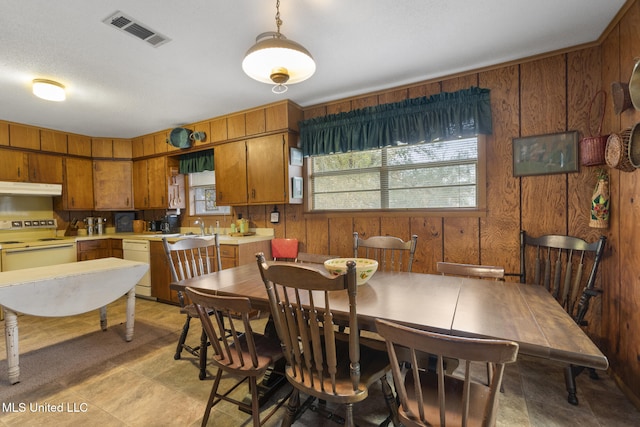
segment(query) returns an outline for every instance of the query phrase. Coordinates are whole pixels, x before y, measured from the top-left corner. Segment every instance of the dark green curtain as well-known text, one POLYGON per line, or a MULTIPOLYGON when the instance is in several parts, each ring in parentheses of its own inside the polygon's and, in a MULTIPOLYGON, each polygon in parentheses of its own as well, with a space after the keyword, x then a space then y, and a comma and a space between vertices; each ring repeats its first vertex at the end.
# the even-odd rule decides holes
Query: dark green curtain
POLYGON ((412 144, 492 133, 492 120, 490 104, 490 90, 476 87, 450 93, 442 93, 427 97, 418 98, 310 119, 300 122, 300 133, 303 155, 308 156, 359 151, 403 144, 412 144))
POLYGON ((208 150, 185 154, 181 155, 179 159, 179 173, 183 174, 201 172, 208 170, 209 171, 214 171, 213 149, 210 150, 208 150))

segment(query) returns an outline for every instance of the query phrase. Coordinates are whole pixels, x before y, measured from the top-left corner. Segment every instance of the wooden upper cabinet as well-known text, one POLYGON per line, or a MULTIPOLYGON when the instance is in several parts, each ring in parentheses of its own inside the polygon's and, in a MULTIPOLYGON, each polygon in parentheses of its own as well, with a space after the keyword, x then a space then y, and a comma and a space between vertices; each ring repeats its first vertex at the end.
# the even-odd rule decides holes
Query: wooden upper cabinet
POLYGON ((246 129, 245 114, 236 114, 238 115, 227 116, 227 127, 228 139, 232 139, 239 138, 246 136, 246 129))
POLYGON ((211 132, 210 121, 200 122, 193 125, 193 132, 205 132, 205 138, 201 141, 196 140, 192 141, 192 146, 196 147, 208 144, 212 141, 210 140, 211 136, 211 132))
POLYGON ((163 154, 169 151, 169 147, 176 148, 167 143, 169 136, 170 131, 165 131, 154 134, 154 154, 163 154))
POLYGON ((97 160, 93 162, 93 177, 94 205, 96 210, 133 210, 132 172, 132 161, 97 160))
POLYGON ((128 139, 113 139, 113 157, 116 159, 132 159, 132 141, 128 139))
POLYGON ((245 113, 245 117, 246 135, 252 135, 261 134, 265 132, 265 109, 259 109, 245 113))
POLYGON ((0 146, 9 146, 9 127, 8 123, 4 122, 0 122, 0 146))
POLYGON ((270 105, 265 108, 265 126, 266 132, 268 132, 288 129, 298 131, 299 127, 298 122, 303 119, 302 109, 297 105, 290 101, 287 101, 270 105))
POLYGON ((29 176, 28 169, 28 158, 26 153, 20 151, 0 148, 0 180, 13 181, 27 181, 29 176))
POLYGON ((152 135, 142 136, 143 146, 143 156, 147 156, 155 154, 155 145, 154 136, 152 135))
POLYGON ((85 136, 72 134, 68 134, 67 138, 68 154, 72 155, 76 155, 86 157, 91 157, 92 153, 91 154, 92 147, 91 138, 85 136))
POLYGON ((143 139, 144 138, 140 137, 139 138, 135 138, 131 140, 131 157, 134 159, 145 156, 144 155, 143 139))
POLYGON ((246 141, 237 141, 229 143, 217 145, 214 149, 214 159, 216 183, 216 200, 219 205, 241 205, 246 204, 248 199, 247 190, 246 141))
POLYGON ((214 151, 214 157, 216 181, 216 200, 221 205, 251 205, 288 203, 288 160, 289 136, 285 133, 232 142, 215 146, 214 151))
POLYGON ((288 174, 286 158, 288 158, 285 148, 287 151, 286 134, 278 134, 269 136, 254 138, 247 141, 247 152, 246 161, 248 201, 249 204, 266 204, 287 202, 287 187, 288 174))
POLYGON ((91 159, 69 157, 64 159, 64 179, 62 197, 60 200, 62 206, 57 208, 57 210, 94 210, 93 183, 93 163, 91 159))
POLYGON ((167 192, 167 180, 168 176, 167 167, 167 158, 163 156, 148 159, 149 198, 149 208, 156 209, 165 209, 168 207, 167 192))
POLYGON ((226 116, 221 118, 217 118, 210 121, 210 132, 211 134, 207 141, 214 143, 224 141, 228 139, 227 124, 227 120, 226 116))
POLYGON ((65 154, 68 152, 67 143, 67 134, 65 133, 44 129, 40 129, 40 142, 41 150, 48 152, 53 152, 65 154))
POLYGON ((39 153, 28 153, 29 175, 29 182, 49 183, 60 184, 64 182, 63 164, 63 160, 62 156, 39 153))
POLYGON ((40 150, 40 133, 39 129, 34 127, 14 124, 9 124, 9 138, 10 146, 15 147, 36 150, 40 150))
POLYGON ((148 162, 147 160, 138 160, 133 162, 133 173, 132 178, 133 186, 134 208, 139 209, 145 209, 149 207, 149 185, 148 162))
POLYGON ((92 150, 92 158, 113 158, 113 139, 97 138, 92 138, 91 142, 92 150))

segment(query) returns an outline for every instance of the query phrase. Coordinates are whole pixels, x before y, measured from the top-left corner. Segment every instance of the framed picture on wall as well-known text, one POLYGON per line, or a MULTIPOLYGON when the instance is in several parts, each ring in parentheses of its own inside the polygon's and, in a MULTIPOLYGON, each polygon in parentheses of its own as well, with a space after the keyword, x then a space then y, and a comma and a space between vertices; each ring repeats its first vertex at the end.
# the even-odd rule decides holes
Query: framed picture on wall
POLYGON ((568 132, 557 133, 525 137, 513 138, 513 173, 515 177, 538 175, 577 172, 579 168, 578 145, 579 137, 577 130, 568 132))
POLYGON ((298 148, 291 147, 290 150, 290 162, 291 166, 303 166, 303 159, 302 150, 298 148))
POLYGON ((302 198, 303 194, 303 178, 301 177, 293 177, 292 180, 292 198, 302 198))

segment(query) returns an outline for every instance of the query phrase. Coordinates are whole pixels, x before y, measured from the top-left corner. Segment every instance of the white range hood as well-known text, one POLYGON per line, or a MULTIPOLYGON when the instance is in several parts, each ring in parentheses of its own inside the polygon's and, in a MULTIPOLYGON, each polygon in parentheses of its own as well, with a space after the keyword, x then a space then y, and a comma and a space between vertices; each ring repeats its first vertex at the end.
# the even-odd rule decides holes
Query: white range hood
POLYGON ((60 184, 37 183, 19 182, 14 182, 0 181, 0 196, 4 195, 19 196, 60 196, 62 191, 62 185, 60 184))

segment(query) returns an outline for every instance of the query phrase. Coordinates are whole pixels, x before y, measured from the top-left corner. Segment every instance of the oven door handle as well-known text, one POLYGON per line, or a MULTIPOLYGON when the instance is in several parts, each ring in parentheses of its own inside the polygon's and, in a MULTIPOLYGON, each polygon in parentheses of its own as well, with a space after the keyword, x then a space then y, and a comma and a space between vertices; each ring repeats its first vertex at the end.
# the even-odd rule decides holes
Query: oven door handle
POLYGON ((69 244, 49 245, 40 246, 8 249, 2 250, 7 254, 18 253, 32 251, 45 250, 54 249, 73 248, 74 243, 67 243, 69 244))

